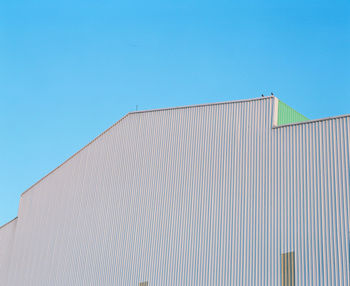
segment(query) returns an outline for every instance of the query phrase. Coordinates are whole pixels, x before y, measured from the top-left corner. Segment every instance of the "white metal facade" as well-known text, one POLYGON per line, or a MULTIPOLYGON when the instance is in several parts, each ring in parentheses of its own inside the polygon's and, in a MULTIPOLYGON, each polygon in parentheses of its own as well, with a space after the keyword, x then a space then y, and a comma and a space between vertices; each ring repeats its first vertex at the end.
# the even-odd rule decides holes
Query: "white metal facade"
POLYGON ((350 115, 275 127, 278 102, 274 96, 260 99, 151 111, 130 113, 55 170, 21 195, 18 218, 0 229, 0 284, 9 286, 24 285, 136 285, 145 280, 151 285, 281 285, 281 253, 295 251, 295 271, 296 285, 349 285, 349 214, 350 192, 349 147, 350 115))
POLYGON ((1 227, 0 228, 0 285, 6 285, 5 282, 6 282, 9 271, 9 266, 11 257, 15 233, 16 228, 17 218, 1 227))

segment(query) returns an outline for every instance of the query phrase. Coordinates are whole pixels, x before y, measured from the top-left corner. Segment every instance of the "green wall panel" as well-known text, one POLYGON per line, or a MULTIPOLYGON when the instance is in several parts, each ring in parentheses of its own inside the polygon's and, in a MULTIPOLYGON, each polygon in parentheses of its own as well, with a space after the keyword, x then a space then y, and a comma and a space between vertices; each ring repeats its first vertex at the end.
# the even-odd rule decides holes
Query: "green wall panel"
POLYGON ((289 124, 299 122, 305 121, 309 120, 309 119, 296 111, 292 108, 286 104, 279 100, 278 101, 278 116, 277 125, 289 124))

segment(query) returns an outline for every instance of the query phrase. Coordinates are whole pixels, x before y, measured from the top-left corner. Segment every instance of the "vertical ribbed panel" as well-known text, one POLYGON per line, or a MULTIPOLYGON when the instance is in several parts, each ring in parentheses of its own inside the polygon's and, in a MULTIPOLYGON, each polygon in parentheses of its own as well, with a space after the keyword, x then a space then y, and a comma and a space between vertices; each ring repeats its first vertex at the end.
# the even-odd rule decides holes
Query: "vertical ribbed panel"
POLYGON ((136 285, 145 280, 151 285, 281 285, 281 253, 295 252, 295 285, 349 285, 349 251, 349 117, 310 123, 272 128, 274 98, 265 99, 145 112, 132 113, 27 192, 21 198, 8 285, 136 285))
POLYGON ((292 108, 283 102, 279 100, 278 101, 278 110, 277 125, 289 124, 293 123, 306 121, 309 120, 308 118, 296 111, 292 108))
POLYGON ((306 124, 293 125, 276 129, 276 137, 279 143, 276 150, 276 154, 279 158, 280 166, 275 174, 278 181, 275 191, 281 194, 282 207, 280 212, 281 222, 281 249, 285 252, 291 250, 295 251, 296 279, 296 285, 349 285, 349 208, 350 204, 349 197, 349 130, 350 116, 322 121, 317 121, 306 124))
POLYGON ((15 235, 17 219, 15 219, 0 228, 0 285, 6 285, 7 278, 9 271, 9 267, 12 255, 12 252, 15 235))

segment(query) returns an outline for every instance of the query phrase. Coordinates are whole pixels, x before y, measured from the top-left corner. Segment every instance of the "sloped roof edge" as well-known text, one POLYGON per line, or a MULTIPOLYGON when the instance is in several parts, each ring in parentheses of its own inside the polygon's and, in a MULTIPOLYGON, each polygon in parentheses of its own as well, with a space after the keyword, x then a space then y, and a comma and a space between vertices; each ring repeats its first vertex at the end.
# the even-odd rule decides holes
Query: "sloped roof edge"
POLYGON ((11 220, 0 226, 0 230, 1 229, 13 222, 18 219, 18 216, 17 216, 11 220))
POLYGON ((143 113, 155 112, 173 110, 180 109, 184 109, 200 107, 219 105, 227 104, 240 103, 262 100, 268 99, 275 98, 274 96, 268 96, 264 97, 249 99, 231 101, 215 103, 211 103, 194 105, 175 107, 156 109, 147 110, 135 111, 130 112, 125 115, 119 120, 111 126, 96 137, 90 142, 75 153, 50 172, 35 183, 32 185, 26 190, 21 194, 21 197, 35 186, 45 179, 47 177, 58 169, 74 157, 90 145, 106 133, 111 129, 118 124, 127 117, 131 115, 143 113))

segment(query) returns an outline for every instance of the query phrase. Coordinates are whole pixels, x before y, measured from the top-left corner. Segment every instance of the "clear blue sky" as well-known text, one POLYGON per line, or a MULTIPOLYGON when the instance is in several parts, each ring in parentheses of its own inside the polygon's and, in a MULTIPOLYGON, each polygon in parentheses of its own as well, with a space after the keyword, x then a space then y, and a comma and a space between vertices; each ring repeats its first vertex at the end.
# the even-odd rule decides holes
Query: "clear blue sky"
POLYGON ((91 1, 87 0, 33 1, 10 0, 0 3, 0 180, 0 226, 15 217, 17 213, 20 194, 128 112, 134 110, 136 105, 141 109, 148 109, 259 97, 261 93, 268 94, 273 91, 277 97, 311 119, 350 113, 350 4, 349 0, 315 1, 296 0, 292 1, 190 1, 91 1))

